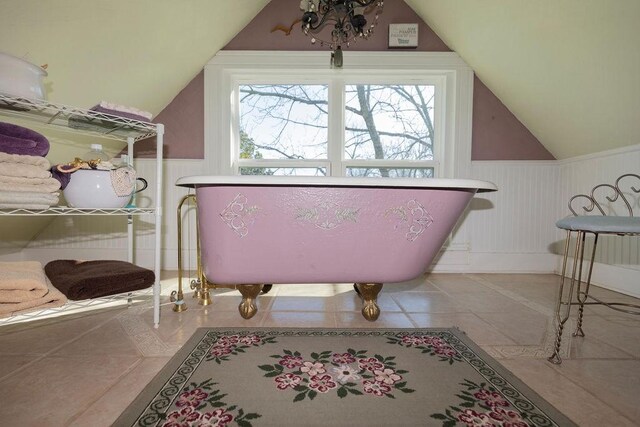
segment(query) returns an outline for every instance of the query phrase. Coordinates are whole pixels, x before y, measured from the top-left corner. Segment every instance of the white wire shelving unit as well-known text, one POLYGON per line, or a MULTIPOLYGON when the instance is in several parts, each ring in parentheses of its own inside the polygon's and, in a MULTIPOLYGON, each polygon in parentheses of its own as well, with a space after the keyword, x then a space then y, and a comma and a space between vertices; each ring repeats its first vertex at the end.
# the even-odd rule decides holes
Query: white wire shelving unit
MULTIPOLYGON (((17 208, 13 209, 0 209, 0 216, 49 216, 72 215, 110 215, 127 217, 128 261, 134 263, 134 253, 133 249, 134 237, 133 215, 153 215, 155 219, 154 269, 155 281, 151 289, 153 305, 153 320, 155 328, 159 327, 160 317, 161 227, 162 213, 162 153, 164 128, 162 124, 151 123, 75 107, 33 99, 21 98, 0 94, 0 117, 12 117, 76 134, 119 140, 127 142, 127 153, 133 158, 133 143, 156 136, 156 181, 155 208, 90 209, 82 209, 60 206, 39 210, 17 208)), ((34 319, 102 304, 107 305, 119 300, 126 300, 130 303, 139 295, 148 300, 148 291, 124 294, 83 301, 71 301, 63 307, 30 312, 0 319, 0 325, 34 319)))

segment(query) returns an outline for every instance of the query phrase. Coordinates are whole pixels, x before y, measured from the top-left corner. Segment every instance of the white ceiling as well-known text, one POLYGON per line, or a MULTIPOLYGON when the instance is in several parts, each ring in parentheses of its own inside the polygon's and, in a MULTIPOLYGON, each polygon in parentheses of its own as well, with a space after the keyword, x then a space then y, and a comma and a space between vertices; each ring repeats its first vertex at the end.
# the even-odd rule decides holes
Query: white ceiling
MULTIPOLYGON (((480 78, 529 129, 552 154, 561 159, 640 143, 640 0, 405 0, 475 71, 480 78)), ((157 115, 217 51, 227 44, 269 1, 265 0, 91 0, 0 0, 0 50, 36 63, 49 65, 50 100, 66 104, 88 107, 102 100, 134 106, 157 115)))

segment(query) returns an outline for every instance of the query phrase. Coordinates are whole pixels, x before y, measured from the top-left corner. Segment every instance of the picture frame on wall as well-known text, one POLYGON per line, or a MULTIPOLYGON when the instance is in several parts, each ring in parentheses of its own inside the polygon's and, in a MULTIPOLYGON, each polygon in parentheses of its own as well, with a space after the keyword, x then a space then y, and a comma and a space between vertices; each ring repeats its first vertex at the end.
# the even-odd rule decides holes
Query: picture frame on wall
POLYGON ((396 24, 389 24, 389 33, 388 48, 418 48, 418 23, 398 23, 396 24))

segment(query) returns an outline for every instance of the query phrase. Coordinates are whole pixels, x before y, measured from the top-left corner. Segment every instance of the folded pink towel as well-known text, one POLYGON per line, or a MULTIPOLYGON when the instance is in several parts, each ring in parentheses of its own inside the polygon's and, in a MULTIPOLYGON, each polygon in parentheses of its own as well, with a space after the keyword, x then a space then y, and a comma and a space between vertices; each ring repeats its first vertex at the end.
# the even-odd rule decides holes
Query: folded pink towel
POLYGON ((48 291, 45 273, 43 268, 40 262, 32 261, 24 262, 0 262, 0 303, 16 303, 39 298, 45 295, 48 291))
POLYGON ((60 306, 66 303, 67 299, 63 294, 54 288, 46 277, 41 263, 34 261, 24 262, 0 262, 0 318, 35 310, 43 309, 60 306))

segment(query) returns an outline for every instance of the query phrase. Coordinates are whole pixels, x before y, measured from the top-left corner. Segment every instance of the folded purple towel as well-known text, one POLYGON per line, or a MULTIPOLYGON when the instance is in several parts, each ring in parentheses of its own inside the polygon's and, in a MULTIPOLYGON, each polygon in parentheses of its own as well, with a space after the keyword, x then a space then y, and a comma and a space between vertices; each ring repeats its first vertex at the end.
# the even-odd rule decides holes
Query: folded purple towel
POLYGON ((144 112, 141 112, 141 114, 137 114, 132 112, 119 110, 117 109, 107 108, 101 105, 96 105, 89 109, 92 111, 130 119, 145 122, 150 122, 151 118, 147 115, 143 115, 144 112))
POLYGON ((42 135, 30 129, 4 122, 0 122, 0 152, 11 154, 25 155, 45 157, 48 154, 50 147, 49 141, 42 135))

